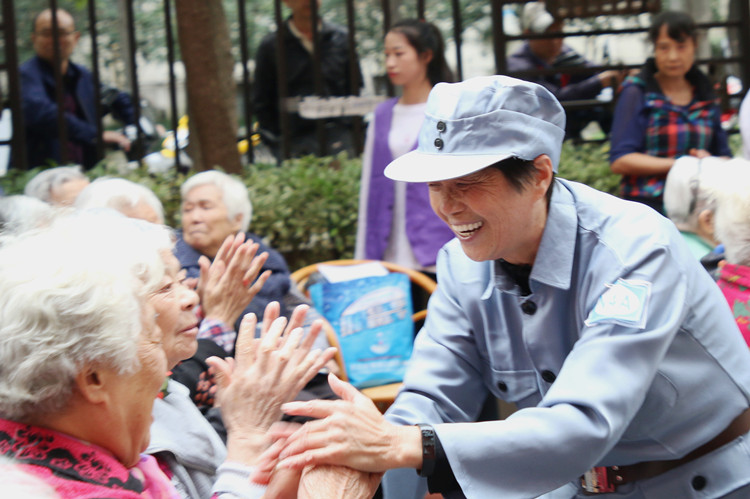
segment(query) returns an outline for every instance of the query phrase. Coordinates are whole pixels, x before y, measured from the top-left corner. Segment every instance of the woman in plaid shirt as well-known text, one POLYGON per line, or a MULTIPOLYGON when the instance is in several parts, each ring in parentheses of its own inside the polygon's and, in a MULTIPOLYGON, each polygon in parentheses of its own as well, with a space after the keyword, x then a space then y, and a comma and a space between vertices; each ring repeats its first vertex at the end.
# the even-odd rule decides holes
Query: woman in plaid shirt
POLYGON ((610 162, 612 171, 622 175, 622 197, 644 203, 663 213, 663 191, 666 175, 677 157, 688 155, 699 157, 731 155, 725 131, 721 127, 720 110, 709 79, 694 64, 697 41, 694 21, 687 13, 668 11, 656 16, 649 31, 649 37, 654 46, 654 56, 648 59, 640 73, 626 80, 615 110, 611 138, 610 162))

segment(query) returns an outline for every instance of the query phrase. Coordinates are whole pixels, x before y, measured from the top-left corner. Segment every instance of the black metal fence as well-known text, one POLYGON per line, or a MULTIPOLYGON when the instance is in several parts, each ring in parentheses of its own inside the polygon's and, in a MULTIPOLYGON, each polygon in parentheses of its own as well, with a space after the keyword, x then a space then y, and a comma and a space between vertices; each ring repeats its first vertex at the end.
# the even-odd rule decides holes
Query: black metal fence
MULTIPOLYGON (((0 71, 5 73, 5 90, 0 86, 0 98, 4 107, 11 110, 13 134, 9 140, 0 140, 0 147, 11 145, 12 168, 25 169, 29 167, 26 157, 25 128, 20 99, 24 90, 20 85, 17 43, 20 30, 15 13, 13 0, 4 0, 1 25, 4 57, 0 63, 0 71)), ((629 15, 660 10, 660 2, 651 0, 603 1, 548 0, 549 7, 568 14, 563 17, 573 18, 600 15, 629 15), (628 10, 619 12, 617 5, 628 10)), ((701 23, 698 28, 709 29, 718 27, 734 30, 744 48, 731 56, 699 60, 701 64, 722 65, 733 64, 740 68, 738 75, 745 85, 750 84, 750 33, 746 28, 750 23, 750 8, 747 2, 741 2, 741 16, 721 22, 701 23)), ((246 6, 252 4, 252 0, 237 0, 239 35, 239 52, 242 64, 241 109, 245 125, 245 139, 251 139, 253 118, 252 79, 247 62, 253 58, 253 51, 249 45, 246 6)), ((173 0, 162 0, 166 46, 171 129, 176 131, 178 127, 177 81, 174 70, 177 57, 174 29, 175 7, 173 0)), ((510 35, 505 32, 503 22, 503 8, 508 4, 525 3, 502 0, 490 0, 491 34, 496 73, 505 74, 508 42, 550 35, 510 35)), ((128 53, 126 63, 132 76, 130 92, 134 103, 140 103, 136 49, 139 30, 134 20, 134 0, 128 0, 125 17, 128 53)), ((97 1, 88 0, 86 11, 88 32, 91 40, 91 60, 89 65, 95 82, 97 115, 101 116, 99 88, 100 79, 97 22, 97 1)), ((451 40, 455 49, 457 79, 463 79, 462 37, 465 32, 461 0, 451 0, 451 40)), ((59 69, 59 64, 55 64, 58 137, 63 144, 68 134, 64 116, 62 76, 59 69)), ((351 61, 357 52, 357 27, 355 21, 355 0, 342 0, 345 7, 348 32, 348 50, 351 61)), ((287 67, 283 44, 278 37, 278 75, 280 100, 285 101, 288 95, 285 83, 287 67)), ((557 34, 564 37, 611 35, 640 32, 646 28, 587 30, 557 34)), ((317 28, 314 28, 313 46, 314 68, 313 77, 317 94, 322 96, 322 79, 317 28)), ((381 0, 379 5, 369 1, 366 7, 370 9, 379 8, 383 19, 383 35, 393 22, 394 5, 388 0, 381 0)), ((282 157, 288 157, 290 141, 288 119, 289 113, 280 104, 281 142, 282 157)), ((134 105, 137 134, 133 147, 142 153, 143 131, 140 122, 140 105, 134 105)), ((416 0, 416 16, 435 22, 426 9, 425 0, 416 0)), ((52 29, 56 61, 60 59, 58 22, 53 20, 52 29)), ((275 20, 278 29, 284 21, 281 0, 274 0, 275 20)), ((97 122, 97 155, 103 158, 102 122, 100 117, 97 122)), ((325 130, 319 125, 317 129, 321 155, 326 153, 325 130)), ((358 96, 360 87, 356 75, 352 73, 350 95, 358 96)), ((354 128, 356 149, 361 151, 362 125, 354 128)), ((319 18, 318 3, 311 0, 311 9, 314 22, 319 18)), ((175 146, 175 165, 180 165, 180 148, 175 146)), ((617 69, 624 65, 604 65, 594 69, 617 69)), ((57 0, 49 0, 49 9, 58 8, 57 0)), ((247 154, 250 162, 254 160, 252 144, 247 154)), ((388 85, 387 93, 393 96, 393 88, 388 85)), ((64 147, 62 161, 67 161, 64 147)), ((516 74, 521 77, 530 75, 516 74)))

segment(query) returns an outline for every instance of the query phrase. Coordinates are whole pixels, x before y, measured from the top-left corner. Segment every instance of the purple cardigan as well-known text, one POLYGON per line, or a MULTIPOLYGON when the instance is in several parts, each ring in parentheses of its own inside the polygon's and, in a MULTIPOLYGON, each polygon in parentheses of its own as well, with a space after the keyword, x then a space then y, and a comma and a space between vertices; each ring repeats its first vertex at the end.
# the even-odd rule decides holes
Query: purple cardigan
MULTIPOLYGON (((375 134, 367 211, 367 228, 365 254, 366 258, 379 260, 383 258, 390 234, 394 199, 394 181, 384 176, 384 169, 393 160, 388 144, 388 137, 393 111, 398 98, 394 98, 380 104, 375 110, 375 134)), ((408 183, 406 198, 406 225, 407 235, 416 259, 425 267, 434 265, 440 248, 453 237, 453 233, 447 226, 433 211, 430 204, 428 186, 424 183, 408 183)))

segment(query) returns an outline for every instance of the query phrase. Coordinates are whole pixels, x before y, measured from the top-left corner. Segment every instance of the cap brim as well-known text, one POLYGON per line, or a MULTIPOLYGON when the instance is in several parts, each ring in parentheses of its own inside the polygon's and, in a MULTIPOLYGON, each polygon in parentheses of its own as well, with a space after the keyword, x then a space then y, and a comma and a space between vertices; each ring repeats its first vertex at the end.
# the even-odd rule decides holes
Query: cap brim
POLYGON ((389 179, 407 182, 433 182, 458 178, 473 173, 493 164, 513 156, 513 153, 485 155, 458 155, 426 153, 414 150, 397 158, 386 167, 384 173, 389 179))

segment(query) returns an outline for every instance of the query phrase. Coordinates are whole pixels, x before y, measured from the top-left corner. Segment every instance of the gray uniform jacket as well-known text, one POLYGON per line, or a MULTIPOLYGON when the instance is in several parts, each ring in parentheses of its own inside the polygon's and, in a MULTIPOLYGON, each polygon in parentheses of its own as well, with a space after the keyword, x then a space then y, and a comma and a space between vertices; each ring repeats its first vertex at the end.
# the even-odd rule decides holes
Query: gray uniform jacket
MULTIPOLYGON (((442 248, 438 260, 438 288, 430 300, 426 324, 418 336, 402 392, 388 413, 389 420, 403 424, 432 423, 464 495, 470 498, 531 498, 573 482, 592 466, 625 465, 644 461, 677 459, 712 439, 750 404, 750 353, 716 284, 692 256, 672 223, 647 207, 612 197, 580 184, 558 179, 551 201, 546 225, 530 278, 531 295, 523 297, 514 281, 492 262, 475 262, 466 257, 456 239, 442 248), (504 421, 472 423, 488 393, 517 404, 520 410, 504 421)), ((718 450, 696 461, 721 470, 721 479, 709 477, 700 497, 717 497, 750 485, 750 450, 744 437, 728 466, 718 450)), ((691 480, 680 471, 692 463, 645 482, 658 481, 659 493, 647 492, 648 485, 639 481, 622 488, 627 497, 681 497, 694 497, 678 490, 691 480)))

